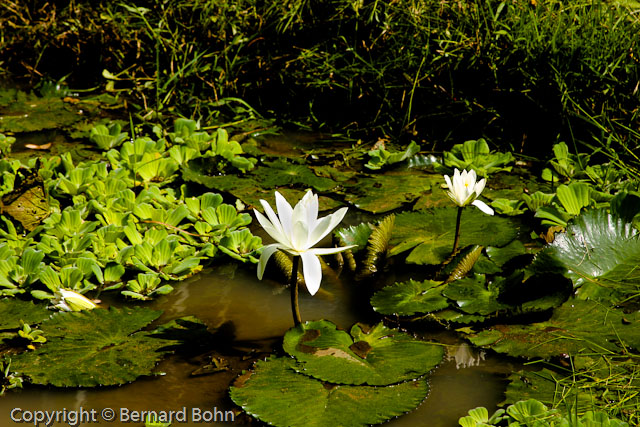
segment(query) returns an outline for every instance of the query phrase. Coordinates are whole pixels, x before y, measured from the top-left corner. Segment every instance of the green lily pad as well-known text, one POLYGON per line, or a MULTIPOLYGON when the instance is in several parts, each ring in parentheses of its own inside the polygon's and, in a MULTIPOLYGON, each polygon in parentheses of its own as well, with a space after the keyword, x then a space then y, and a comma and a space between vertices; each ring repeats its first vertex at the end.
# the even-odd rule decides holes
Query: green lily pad
MULTIPOLYGON (((256 208, 262 211, 262 207, 258 200, 263 199, 267 201, 275 208, 275 195, 273 189, 262 189, 264 183, 250 177, 244 176, 243 177, 232 175, 209 176, 203 174, 195 168, 182 167, 182 176, 184 180, 197 183, 203 185, 208 188, 226 192, 241 200, 245 205, 256 208)), ((301 199, 305 192, 304 190, 294 189, 285 187, 277 189, 285 198, 291 202, 301 199)), ((343 205, 342 203, 331 198, 323 196, 319 196, 319 210, 322 211, 334 209, 343 205)))
MULTIPOLYGON (((388 172, 382 175, 360 177, 354 184, 345 185, 346 191, 345 200, 360 209, 374 213, 384 213, 398 208, 407 203, 413 202, 432 187, 434 178, 423 173, 412 171, 388 172)), ((442 181, 442 176, 438 175, 438 179, 442 181)))
MULTIPOLYGON (((391 242, 390 256, 396 255, 406 251, 411 250, 406 262, 420 264, 438 264, 445 260, 451 253, 453 245, 457 212, 457 208, 438 208, 429 211, 407 212, 397 215, 391 242)), ((460 240, 460 247, 474 244, 500 247, 507 244, 517 237, 519 225, 512 219, 486 215, 474 207, 464 208, 461 221, 460 240)))
POLYGON ((337 183, 331 179, 317 176, 310 168, 304 165, 290 163, 280 159, 270 163, 266 166, 262 166, 255 169, 251 174, 259 180, 263 188, 273 188, 282 186, 299 185, 305 188, 311 187, 318 191, 327 191, 335 187, 337 183))
POLYGON ((640 312, 626 314, 619 310, 610 309, 594 301, 570 300, 556 310, 548 321, 526 325, 498 325, 468 337, 474 345, 489 347, 498 352, 516 356, 546 358, 563 354, 575 355, 585 353, 608 351, 617 352, 623 347, 640 348, 640 312))
POLYGON ((490 247, 486 248, 486 252, 488 257, 492 261, 498 266, 502 266, 508 261, 517 256, 522 255, 526 253, 526 249, 523 243, 519 240, 515 240, 510 243, 502 248, 494 247, 490 247))
POLYGON ((449 303, 447 299, 441 295, 443 287, 442 282, 427 280, 420 282, 410 280, 408 281, 388 286, 374 294, 371 299, 371 304, 374 310, 382 314, 388 315, 395 314, 403 316, 409 316, 419 313, 428 313, 440 310, 448 307, 449 303))
POLYGON ((391 418, 399 416, 417 407, 424 399, 428 392, 428 383, 423 379, 385 387, 357 386, 328 384, 295 372, 295 360, 287 358, 272 358, 265 361, 258 361, 251 372, 238 378, 230 390, 230 395, 233 401, 248 413, 267 423, 278 426, 302 426, 306 427, 347 426, 354 427, 381 423, 391 418))
POLYGON ((640 236, 631 224, 602 210, 590 210, 575 218, 573 223, 568 226, 565 233, 557 234, 554 241, 536 257, 536 266, 559 264, 567 270, 567 276, 571 278, 578 291, 578 296, 584 298, 609 298, 611 293, 628 294, 636 294, 640 289, 640 271, 637 267, 640 262, 640 236))
POLYGON ((30 377, 34 384, 76 387, 91 387, 101 385, 125 384, 143 375, 151 375, 155 366, 167 351, 160 350, 177 342, 156 337, 153 332, 139 331, 160 316, 162 312, 144 308, 124 308, 120 309, 112 308, 108 310, 101 309, 79 312, 60 312, 41 324, 40 329, 48 341, 35 351, 12 356, 12 369, 30 377))
POLYGON ((476 274, 472 277, 468 277, 449 283, 442 293, 446 297, 456 301, 458 308, 468 314, 474 314, 487 315, 510 307, 497 301, 504 283, 504 278, 497 278, 487 285, 485 275, 476 274))
POLYGON ((323 320, 306 323, 291 329, 285 334, 283 347, 286 352, 295 357, 302 363, 298 369, 303 373, 325 381, 344 384, 353 384, 386 385, 416 378, 426 373, 437 365, 443 357, 442 347, 426 342, 417 340, 406 334, 386 327, 381 322, 368 331, 360 324, 354 325, 349 333, 337 329, 333 323, 323 320))
POLYGON ((31 132, 46 129, 55 129, 68 126, 83 118, 60 98, 54 97, 45 97, 41 98, 34 95, 12 89, 8 89, 2 97, 3 103, 6 107, 1 109, 0 114, 0 132, 31 132), (11 100, 8 102, 3 102, 7 100, 11 100))
POLYGON ((24 301, 14 298, 5 298, 0 301, 0 329, 13 329, 21 327, 21 320, 30 325, 38 324, 50 316, 52 312, 46 308, 46 304, 35 304, 29 301, 24 301))

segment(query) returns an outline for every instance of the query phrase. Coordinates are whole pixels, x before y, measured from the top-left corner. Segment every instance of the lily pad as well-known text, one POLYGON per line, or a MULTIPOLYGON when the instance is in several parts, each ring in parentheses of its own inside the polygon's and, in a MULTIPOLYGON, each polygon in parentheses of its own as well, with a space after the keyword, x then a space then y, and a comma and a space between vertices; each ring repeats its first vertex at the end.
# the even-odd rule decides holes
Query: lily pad
POLYGON ((91 387, 101 385, 112 385, 128 383, 143 375, 150 375, 157 363, 167 351, 160 350, 177 342, 156 337, 152 331, 139 331, 159 317, 162 312, 144 308, 125 308, 98 309, 80 312, 60 312, 41 324, 40 329, 47 339, 46 343, 33 352, 25 353, 12 357, 12 369, 30 377, 34 384, 76 387, 91 387))
POLYGON ((311 187, 318 191, 327 191, 335 187, 337 183, 331 179, 317 176, 310 168, 304 165, 290 163, 283 160, 278 160, 268 164, 268 166, 262 166, 253 171, 252 175, 261 182, 261 186, 265 188, 271 188, 292 185, 300 185, 305 188, 311 187))
POLYGON ((2 100, 5 107, 0 110, 0 132, 31 132, 46 129, 55 129, 68 126, 80 120, 83 116, 76 112, 60 98, 54 97, 45 97, 41 98, 34 95, 12 89, 3 93, 2 100))
POLYGON ((487 284, 485 275, 475 274, 474 277, 468 277, 457 280, 449 284, 443 291, 443 295, 455 301, 459 309, 469 314, 474 314, 487 315, 509 307, 509 306, 497 301, 502 289, 501 288, 506 279, 500 277, 487 284))
POLYGON ((30 325, 39 323, 48 318, 53 313, 46 308, 46 304, 35 304, 29 301, 24 301, 14 298, 5 298, 0 301, 0 329, 13 329, 21 327, 21 320, 30 325))
POLYGON ((357 324, 352 327, 350 333, 336 329, 334 324, 325 320, 306 323, 290 330, 285 334, 283 347, 286 352, 295 357, 302 363, 298 369, 302 373, 329 382, 345 384, 353 384, 386 385, 416 378, 426 373, 437 365, 443 357, 443 350, 441 346, 418 340, 400 331, 387 328, 381 322, 368 331, 364 326, 357 324))
MULTIPOLYGON (((457 212, 457 208, 438 208, 427 211, 401 213, 396 217, 394 230, 391 242, 392 248, 389 255, 396 255, 406 251, 411 250, 406 262, 420 264, 439 264, 449 256, 453 245, 457 212)), ((471 207, 464 210, 462 215, 460 237, 460 247, 474 244, 500 247, 507 244, 517 237, 519 227, 518 223, 511 219, 485 215, 477 209, 471 207)))
POLYGON ((272 358, 265 361, 258 361, 252 371, 238 378, 230 390, 230 395, 233 401, 248 413, 267 423, 278 426, 324 427, 329 426, 362 426, 381 423, 391 418, 399 416, 417 407, 424 399, 428 392, 428 383, 422 379, 385 387, 357 386, 328 384, 295 372, 295 360, 287 358, 272 358))
POLYGON ((395 314, 403 316, 409 316, 418 313, 428 313, 440 310, 449 307, 448 299, 442 296, 442 291, 443 287, 442 282, 427 280, 421 282, 410 280, 409 281, 395 284, 387 287, 375 293, 371 299, 371 304, 374 310, 385 315, 395 314))
POLYGON ((625 347, 640 349, 640 312, 626 314, 619 310, 610 309, 594 301, 570 300, 556 310, 548 321, 526 325, 498 325, 468 337, 474 345, 489 347, 498 352, 514 356, 547 358, 563 354, 575 354, 607 351, 616 352, 625 347))
POLYGON ((640 262, 640 236, 630 223, 626 223, 621 219, 608 213, 604 210, 590 210, 575 218, 574 222, 568 226, 565 233, 557 234, 554 241, 536 257, 536 266, 543 268, 547 265, 559 264, 567 270, 567 276, 571 278, 578 291, 578 296, 584 298, 609 298, 610 293, 635 294, 640 290, 640 271, 637 267, 640 262))
MULTIPOLYGON (((403 172, 388 172, 384 175, 368 176, 358 178, 356 183, 345 186, 347 192, 345 200, 360 209, 374 213, 384 213, 398 208, 407 203, 413 202, 432 187, 434 178, 420 172, 407 171, 403 172)), ((442 180, 441 176, 437 174, 438 180, 442 180)))

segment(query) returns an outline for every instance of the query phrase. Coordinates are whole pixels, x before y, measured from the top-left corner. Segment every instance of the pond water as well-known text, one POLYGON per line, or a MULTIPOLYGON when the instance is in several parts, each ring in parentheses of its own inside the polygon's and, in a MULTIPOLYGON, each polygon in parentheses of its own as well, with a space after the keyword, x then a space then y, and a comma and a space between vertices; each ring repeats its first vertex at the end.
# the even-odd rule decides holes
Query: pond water
MULTIPOLYGON (((226 417, 228 422, 220 425, 257 423, 240 414, 227 412, 235 407, 226 394, 229 384, 241 370, 249 367, 252 359, 243 360, 242 355, 252 354, 256 357, 264 357, 268 353, 279 350, 282 336, 292 325, 288 291, 274 279, 257 280, 254 266, 231 264, 219 266, 176 285, 173 293, 149 303, 150 307, 165 311, 158 323, 189 315, 197 316, 217 338, 205 354, 176 354, 163 361, 156 370, 164 375, 141 379, 127 386, 67 390, 31 386, 18 392, 9 392, 0 401, 0 426, 14 425, 9 415, 14 407, 24 410, 96 410, 98 415, 104 408, 126 408, 131 413, 119 412, 124 421, 133 417, 134 411, 155 410, 180 410, 185 407, 191 422, 173 425, 203 425, 193 421, 194 417, 217 416, 218 422, 226 417), (193 372, 212 362, 212 357, 223 365, 228 362, 228 370, 206 375, 192 376, 193 372)), ((414 412, 390 422, 394 426, 456 426, 458 418, 475 406, 485 406, 492 410, 501 399, 504 387, 500 374, 512 371, 514 367, 503 360, 470 352, 466 346, 459 347, 452 334, 440 332, 436 335, 421 333, 425 339, 433 338, 447 346, 450 357, 435 370, 430 379, 431 391, 424 403, 414 412)), ((358 321, 374 321, 371 314, 358 310, 353 284, 327 269, 324 275, 321 290, 314 298, 302 290, 300 304, 303 319, 329 319, 344 329, 358 321)))

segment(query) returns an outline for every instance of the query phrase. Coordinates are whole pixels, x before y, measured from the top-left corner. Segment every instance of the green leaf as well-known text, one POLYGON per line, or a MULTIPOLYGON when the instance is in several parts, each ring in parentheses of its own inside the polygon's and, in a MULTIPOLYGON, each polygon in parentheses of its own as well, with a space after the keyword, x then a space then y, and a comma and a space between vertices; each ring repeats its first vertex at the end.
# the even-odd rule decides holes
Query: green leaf
POLYGON ((470 140, 463 143, 454 145, 450 152, 444 152, 444 165, 450 168, 467 169, 472 169, 476 171, 477 175, 481 177, 501 171, 511 171, 512 167, 506 165, 514 161, 514 156, 510 153, 502 153, 490 152, 488 144, 483 138, 476 140, 470 140))
POLYGON ((100 385, 112 385, 128 383, 143 375, 151 375, 156 364, 166 352, 160 349, 176 342, 153 337, 153 332, 139 331, 160 316, 161 312, 139 307, 125 308, 98 309, 80 312, 60 312, 41 324, 40 329, 48 341, 35 351, 12 356, 12 369, 29 376, 34 384, 74 387, 92 387, 100 385))
POLYGON ((303 373, 325 381, 346 384, 386 385, 416 378, 426 373, 440 363, 443 356, 443 350, 441 346, 417 340, 402 332, 387 328, 381 323, 366 331, 362 325, 357 324, 352 327, 350 335, 344 331, 337 330, 333 323, 323 320, 321 321, 309 322, 289 330, 285 335, 283 347, 286 352, 295 357, 302 363, 299 370, 303 373))
POLYGON ((474 314, 487 315, 510 307, 498 301, 501 290, 501 286, 504 282, 504 278, 498 278, 487 284, 484 275, 475 274, 474 277, 469 277, 457 280, 449 284, 442 292, 444 296, 455 301, 459 309, 469 314, 474 314))
MULTIPOLYGON (((447 259, 451 252, 455 231, 457 208, 437 208, 428 211, 400 213, 396 217, 394 231, 391 241, 390 255, 396 255, 411 249, 406 262, 420 264, 438 264, 447 259)), ((511 219, 486 215, 474 207, 464 209, 462 216, 460 234, 460 247, 474 244, 488 246, 505 246, 517 236, 519 224, 511 219)))
POLYGON ((589 185, 585 183, 575 182, 568 185, 560 185, 557 189, 557 195, 558 199, 566 211, 573 216, 578 215, 583 207, 588 207, 591 202, 589 185))
POLYGON ((345 200, 360 209, 374 213, 384 213, 401 207, 416 200, 424 193, 433 188, 435 183, 442 181, 442 175, 427 175, 418 171, 401 171, 397 172, 388 172, 383 175, 367 176, 358 178, 354 184, 344 185, 348 191, 345 196, 345 200))
POLYGON ((634 294, 640 290, 640 271, 637 267, 640 262, 640 243, 638 232, 629 224, 603 210, 590 210, 575 218, 565 233, 557 234, 553 243, 537 255, 535 264, 540 265, 558 263, 568 271, 567 275, 573 280, 575 287, 579 288, 578 295, 585 298, 610 298, 611 294, 623 295, 634 294))
POLYGON ((53 313, 46 308, 46 304, 35 304, 30 301, 24 301, 14 298, 5 298, 0 301, 0 330, 21 328, 21 320, 30 325, 39 323, 48 318, 53 313))
POLYGON ((397 283, 391 286, 388 286, 377 292, 371 297, 371 304, 374 310, 382 314, 389 315, 395 314, 403 316, 409 316, 419 313, 428 313, 440 310, 449 306, 448 300, 441 295, 443 286, 441 282, 427 280, 420 282, 412 280, 405 282, 397 283))
POLYGON ((358 225, 340 229, 335 232, 336 236, 340 239, 342 245, 346 246, 353 245, 358 245, 350 250, 355 253, 365 248, 369 238, 373 230, 373 225, 369 223, 362 223, 358 225))
POLYGON ((302 426, 307 427, 348 426, 355 427, 381 423, 391 418, 399 416, 415 408, 424 400, 428 391, 428 385, 426 380, 411 381, 392 386, 382 387, 339 385, 325 383, 295 372, 295 361, 287 358, 273 358, 256 362, 253 370, 237 379, 229 391, 233 401, 248 413, 267 423, 278 426, 302 426))
POLYGON ((547 358, 563 354, 577 355, 581 353, 602 352, 617 352, 622 348, 631 347, 636 349, 640 348, 640 312, 626 314, 620 310, 610 309, 594 301, 570 300, 555 310, 552 317, 547 321, 525 325, 502 325, 490 328, 470 336, 470 341, 475 345, 489 347, 498 352, 518 357, 534 357, 547 358))

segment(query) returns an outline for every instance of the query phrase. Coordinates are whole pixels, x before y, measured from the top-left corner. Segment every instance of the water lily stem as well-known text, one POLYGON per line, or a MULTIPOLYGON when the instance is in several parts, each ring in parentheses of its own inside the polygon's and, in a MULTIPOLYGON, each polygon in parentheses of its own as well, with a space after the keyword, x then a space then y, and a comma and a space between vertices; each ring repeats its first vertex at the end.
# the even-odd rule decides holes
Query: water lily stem
POLYGON ((458 207, 458 209, 456 221, 456 225, 454 242, 453 246, 452 255, 456 255, 455 254, 458 248, 460 234, 461 218, 463 207, 458 207))
POLYGON ((301 324, 301 319, 298 301, 298 283, 297 276, 299 260, 299 256, 293 256, 292 265, 291 277, 290 281, 291 295, 291 304, 294 322, 294 326, 297 326, 301 324))

